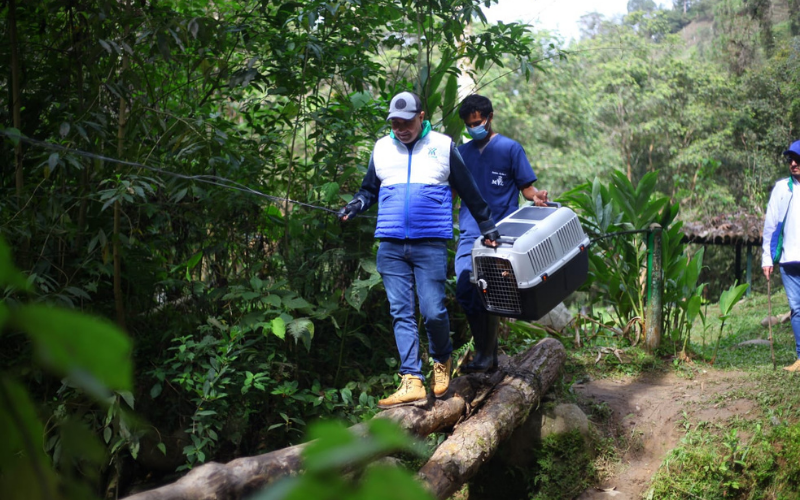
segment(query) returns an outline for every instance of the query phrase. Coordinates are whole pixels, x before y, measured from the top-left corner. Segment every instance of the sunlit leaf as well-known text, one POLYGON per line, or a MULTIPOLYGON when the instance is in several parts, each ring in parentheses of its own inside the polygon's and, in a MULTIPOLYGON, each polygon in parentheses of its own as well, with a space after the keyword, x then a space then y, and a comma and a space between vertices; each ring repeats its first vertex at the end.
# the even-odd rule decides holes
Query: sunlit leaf
POLYGON ((275 317, 271 322, 271 329, 272 333, 281 339, 285 339, 286 329, 286 325, 284 319, 281 317, 275 317))

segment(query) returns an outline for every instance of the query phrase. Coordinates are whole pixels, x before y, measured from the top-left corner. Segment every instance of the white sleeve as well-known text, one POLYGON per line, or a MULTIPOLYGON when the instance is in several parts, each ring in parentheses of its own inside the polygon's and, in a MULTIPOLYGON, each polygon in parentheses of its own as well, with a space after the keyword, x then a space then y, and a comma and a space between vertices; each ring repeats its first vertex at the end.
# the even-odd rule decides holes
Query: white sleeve
POLYGON ((779 184, 783 181, 779 181, 772 189, 765 216, 762 241, 762 267, 771 267, 774 265, 771 252, 771 245, 772 237, 780 221, 779 206, 779 198, 781 198, 779 184))

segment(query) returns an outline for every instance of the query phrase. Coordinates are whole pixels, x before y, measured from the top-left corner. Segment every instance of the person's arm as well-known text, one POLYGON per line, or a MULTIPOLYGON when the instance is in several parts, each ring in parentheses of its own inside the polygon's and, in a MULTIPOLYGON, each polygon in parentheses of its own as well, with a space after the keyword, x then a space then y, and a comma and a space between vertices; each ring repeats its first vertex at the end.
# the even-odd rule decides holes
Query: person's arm
POLYGON ((342 221, 346 221, 371 207, 371 206, 377 202, 380 189, 381 182, 376 173, 373 156, 374 151, 370 158, 368 169, 362 181, 361 189, 353 195, 353 199, 344 207, 340 211, 338 215, 342 221))
POLYGON ((467 207, 479 226, 481 234, 485 236, 497 231, 489 206, 483 198, 479 191, 472 175, 466 166, 462 157, 453 144, 451 142, 450 157, 450 171, 449 182, 451 186, 458 194, 462 201, 467 207))
POLYGON ((780 197, 778 184, 776 184, 772 191, 768 204, 765 216, 764 226, 762 234, 762 269, 768 281, 773 270, 774 263, 772 258, 771 241, 778 224, 780 215, 778 213, 778 200, 780 197))
POLYGON ((547 206, 548 199, 546 190, 539 190, 532 185, 531 183, 521 189, 522 194, 525 199, 534 202, 535 206, 547 206))
POLYGON ((511 170, 516 184, 525 199, 529 201, 533 201, 536 206, 546 206, 548 201, 547 190, 539 190, 532 185, 537 179, 537 178, 529 161, 523 147, 517 142, 513 141, 510 152, 511 170))

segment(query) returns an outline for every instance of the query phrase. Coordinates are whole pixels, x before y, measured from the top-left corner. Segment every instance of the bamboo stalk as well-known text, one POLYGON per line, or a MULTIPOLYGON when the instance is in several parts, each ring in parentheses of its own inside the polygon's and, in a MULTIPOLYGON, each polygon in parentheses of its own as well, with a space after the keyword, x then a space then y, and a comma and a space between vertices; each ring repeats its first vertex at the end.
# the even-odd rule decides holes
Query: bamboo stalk
MULTIPOLYGON (((114 271, 113 284, 117 322, 121 328, 126 329, 124 298, 122 288, 122 272, 120 238, 121 205, 119 199, 114 203, 113 250, 113 267, 114 271)), ((118 158, 124 158, 124 141, 126 130, 128 110, 127 100, 121 94, 119 104, 119 113, 117 137, 117 154, 118 158)), ((129 55, 123 51, 120 75, 124 75, 125 71, 129 68, 129 55)), ((130 11, 130 2, 128 1, 125 6, 126 13, 130 11)), ((129 25, 125 30, 124 37, 127 38, 130 30, 129 25)))
MULTIPOLYGON (((12 102, 11 102, 13 127, 21 131, 21 105, 20 76, 17 29, 15 11, 16 13, 16 0, 9 0, 9 30, 11 57, 12 102)), ((15 181, 17 198, 21 202, 24 183, 24 177, 22 157, 22 142, 18 141, 14 148, 15 168, 15 181)))

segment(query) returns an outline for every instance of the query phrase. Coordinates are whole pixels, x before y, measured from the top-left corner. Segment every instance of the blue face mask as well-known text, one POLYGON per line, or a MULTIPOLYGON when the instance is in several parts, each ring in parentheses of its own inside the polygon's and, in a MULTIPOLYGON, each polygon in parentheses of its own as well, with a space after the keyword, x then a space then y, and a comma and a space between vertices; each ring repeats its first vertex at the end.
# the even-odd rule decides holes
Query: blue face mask
POLYGON ((486 128, 486 121, 484 123, 476 127, 467 127, 467 131, 470 136, 475 140, 481 140, 485 138, 488 134, 488 130, 486 128))

